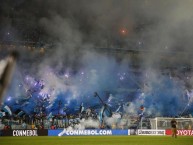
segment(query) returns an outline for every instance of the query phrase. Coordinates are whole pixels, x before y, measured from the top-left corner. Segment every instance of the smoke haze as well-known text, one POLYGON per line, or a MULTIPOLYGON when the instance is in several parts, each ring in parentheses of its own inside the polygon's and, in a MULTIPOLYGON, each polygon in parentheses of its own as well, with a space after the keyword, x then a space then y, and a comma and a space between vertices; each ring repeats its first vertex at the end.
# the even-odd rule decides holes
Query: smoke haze
MULTIPOLYGON (((26 89, 34 88, 34 83, 38 80, 43 80, 44 88, 32 93, 28 102, 37 100, 38 96, 48 94, 49 96, 47 107, 48 111, 57 112, 57 104, 60 99, 63 102, 62 107, 68 107, 71 112, 76 112, 75 107, 79 106, 83 101, 87 108, 101 103, 93 96, 94 92, 98 92, 104 101, 107 101, 111 92, 116 99, 109 103, 113 106, 113 112, 117 109, 119 105, 128 102, 133 102, 122 111, 129 113, 137 113, 140 105, 144 105, 148 115, 162 116, 175 115, 181 114, 188 101, 186 91, 188 89, 186 85, 187 78, 178 77, 171 74, 167 75, 162 74, 161 68, 166 67, 172 67, 179 68, 192 65, 191 57, 193 53, 192 50, 192 30, 193 18, 192 0, 170 0, 166 1, 150 0, 124 0, 120 1, 114 0, 100 0, 96 1, 92 0, 83 0, 79 1, 71 0, 36 0, 30 1, 20 0, 13 5, 16 16, 22 15, 23 18, 29 18, 27 25, 31 31, 37 28, 41 29, 41 39, 55 45, 46 54, 39 59, 39 55, 33 54, 29 56, 28 52, 21 52, 21 58, 28 61, 20 61, 16 70, 15 76, 7 94, 19 102, 26 98, 26 89), (135 63, 141 67, 141 74, 132 73, 132 60, 125 55, 120 54, 119 59, 112 54, 98 52, 96 48, 103 48, 112 49, 116 48, 125 50, 130 49, 138 51, 145 54, 141 55, 140 61, 135 63), (20 82, 23 87, 18 88, 20 82), (32 78, 26 80, 26 76, 32 78)), ((16 26, 10 24, 6 29, 13 30, 15 39, 21 40, 25 39, 19 33, 16 26)), ((31 112, 34 105, 28 104, 24 104, 22 108, 17 104, 12 108, 16 109, 20 108, 27 112, 31 112)), ((4 2, 2 12, 6 13, 6 6, 9 10, 10 5, 4 2)), ((189 78, 190 86, 193 80, 190 73, 189 78)), ((6 34, 3 38, 8 39, 6 34)), ((5 31, 1 30, 1 34, 5 31)))

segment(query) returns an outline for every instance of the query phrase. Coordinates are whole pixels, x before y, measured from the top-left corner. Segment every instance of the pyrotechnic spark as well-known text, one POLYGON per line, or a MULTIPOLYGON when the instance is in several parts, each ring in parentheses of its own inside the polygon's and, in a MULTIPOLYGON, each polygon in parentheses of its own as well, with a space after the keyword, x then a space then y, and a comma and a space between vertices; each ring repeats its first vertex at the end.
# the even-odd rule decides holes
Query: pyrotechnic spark
POLYGON ((64 78, 69 78, 70 75, 68 74, 63 75, 66 77, 64 78))
POLYGON ((7 99, 7 101, 11 101, 11 97, 9 96, 7 99))
POLYGON ((124 36, 128 34, 128 30, 125 28, 121 28, 120 33, 123 37, 124 36))
POLYGON ((81 75, 84 75, 84 72, 81 72, 81 75))

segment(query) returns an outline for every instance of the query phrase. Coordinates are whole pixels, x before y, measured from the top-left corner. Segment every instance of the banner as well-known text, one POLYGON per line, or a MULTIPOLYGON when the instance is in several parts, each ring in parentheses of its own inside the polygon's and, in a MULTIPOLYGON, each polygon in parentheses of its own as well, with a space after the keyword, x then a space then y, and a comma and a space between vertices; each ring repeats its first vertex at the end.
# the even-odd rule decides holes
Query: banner
POLYGON ((141 129, 143 130, 139 129, 138 128, 137 135, 165 135, 165 130, 155 130, 147 129, 145 130, 141 129))
POLYGON ((1 131, 2 136, 47 136, 48 134, 48 130, 23 130, 17 129, 19 130, 2 130, 2 133, 1 131))
POLYGON ((63 130, 48 130, 48 136, 88 136, 86 135, 93 136, 101 136, 105 135, 103 136, 112 135, 130 135, 130 130, 113 130, 99 129, 95 129, 91 130, 93 129, 83 130, 69 130, 65 129, 63 130))
MULTIPOLYGON (((177 135, 182 136, 193 136, 193 130, 177 130, 177 135)), ((167 129, 166 131, 166 135, 172 135, 172 133, 171 129, 167 129)))

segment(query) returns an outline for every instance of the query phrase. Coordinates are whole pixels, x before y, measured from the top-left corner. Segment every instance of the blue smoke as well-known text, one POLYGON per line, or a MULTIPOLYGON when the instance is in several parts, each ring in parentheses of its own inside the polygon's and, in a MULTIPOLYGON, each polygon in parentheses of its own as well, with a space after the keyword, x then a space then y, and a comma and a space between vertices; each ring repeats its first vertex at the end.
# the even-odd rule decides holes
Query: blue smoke
POLYGON ((144 104, 147 108, 147 109, 151 110, 151 115, 160 116, 177 116, 181 114, 181 112, 186 104, 186 102, 184 92, 185 91, 184 84, 179 79, 177 82, 175 78, 172 79, 168 76, 160 76, 157 80, 157 81, 150 83, 151 87, 151 91, 149 92, 145 95, 144 104))
MULTIPOLYGON (((22 61, 18 64, 18 68, 15 73, 9 89, 4 100, 4 104, 9 106, 14 113, 18 109, 23 111, 27 114, 37 113, 42 111, 49 115, 50 111, 54 115, 59 114, 73 114, 77 113, 80 106, 83 102, 85 108, 91 107, 99 111, 102 105, 98 98, 94 98, 94 92, 97 92, 105 103, 109 104, 113 112, 116 111, 119 106, 127 103, 132 102, 137 113, 142 104, 145 108, 146 115, 159 116, 176 116, 180 114, 187 102, 185 94, 185 86, 184 81, 164 75, 158 72, 149 71, 149 78, 143 74, 148 70, 141 70, 145 72, 138 73, 134 73, 131 69, 129 60, 118 61, 113 57, 109 57, 97 53, 93 54, 91 53, 87 56, 85 56, 80 60, 82 65, 74 70, 70 67, 64 68, 64 66, 58 67, 47 64, 41 64, 37 73, 33 73, 33 71, 24 65, 22 61), (113 96, 109 102, 110 94, 113 96)), ((37 69, 37 62, 25 62, 33 66, 37 69)), ((130 112, 123 109, 119 109, 123 112, 130 112)))

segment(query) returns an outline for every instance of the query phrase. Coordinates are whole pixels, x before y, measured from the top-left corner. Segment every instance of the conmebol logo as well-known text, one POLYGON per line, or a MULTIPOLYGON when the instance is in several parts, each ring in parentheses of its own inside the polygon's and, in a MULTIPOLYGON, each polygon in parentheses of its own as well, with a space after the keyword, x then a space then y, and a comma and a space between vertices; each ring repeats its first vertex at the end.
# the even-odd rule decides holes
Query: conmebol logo
POLYGON ((38 130, 13 130, 13 136, 38 136, 37 131, 38 130))
POLYGON ((58 134, 58 136, 67 135, 112 135, 112 130, 68 130, 64 129, 61 133, 58 134))

